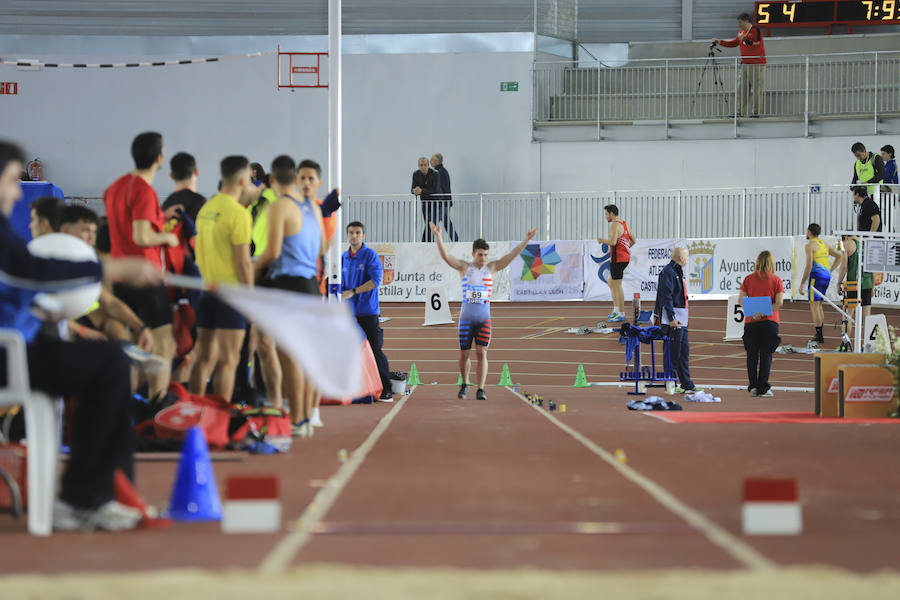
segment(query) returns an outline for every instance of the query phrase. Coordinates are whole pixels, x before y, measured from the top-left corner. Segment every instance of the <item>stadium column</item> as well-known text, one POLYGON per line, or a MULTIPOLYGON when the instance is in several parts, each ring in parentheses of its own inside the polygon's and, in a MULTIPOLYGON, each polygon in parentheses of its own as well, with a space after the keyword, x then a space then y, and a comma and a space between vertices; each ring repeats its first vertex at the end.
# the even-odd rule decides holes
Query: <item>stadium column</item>
MULTIPOLYGON (((342 179, 342 8, 342 0, 328 0, 329 70, 328 103, 329 107, 329 132, 328 157, 329 189, 341 188, 342 179)), ((328 291, 329 297, 339 296, 341 280, 341 250, 344 233, 342 209, 335 212, 335 234, 329 248, 329 256, 328 291)))

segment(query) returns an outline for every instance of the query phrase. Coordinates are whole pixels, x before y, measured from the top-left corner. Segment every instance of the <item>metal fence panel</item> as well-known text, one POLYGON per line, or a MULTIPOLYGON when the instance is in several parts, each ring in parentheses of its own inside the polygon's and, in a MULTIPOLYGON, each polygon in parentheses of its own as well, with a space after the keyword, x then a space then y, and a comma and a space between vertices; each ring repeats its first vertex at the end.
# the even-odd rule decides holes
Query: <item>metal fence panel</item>
MULTIPOLYGON (((714 57, 705 59, 634 60, 618 67, 587 61, 536 62, 533 66, 534 122, 600 122, 661 121, 727 118, 734 114, 736 100, 740 104, 741 91, 736 92, 744 70, 755 65, 742 65, 740 57, 714 57)), ((768 57, 763 74, 764 82, 759 115, 797 120, 832 115, 853 117, 900 112, 900 52, 867 52, 857 53, 768 57)))

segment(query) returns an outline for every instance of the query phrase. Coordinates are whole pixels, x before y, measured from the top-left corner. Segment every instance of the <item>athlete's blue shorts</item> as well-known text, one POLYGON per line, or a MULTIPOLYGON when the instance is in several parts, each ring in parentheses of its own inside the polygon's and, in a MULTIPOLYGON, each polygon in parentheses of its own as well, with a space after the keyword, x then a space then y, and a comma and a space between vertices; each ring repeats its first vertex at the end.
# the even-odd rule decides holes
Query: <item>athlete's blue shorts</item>
POLYGON ((202 300, 198 306, 196 324, 198 328, 209 329, 227 329, 242 330, 246 328, 247 322, 246 318, 240 313, 227 304, 222 301, 212 292, 208 292, 203 295, 202 300))
POLYGON ((811 271, 809 279, 809 287, 808 292, 810 301, 823 301, 823 297, 826 293, 831 281, 831 273, 820 265, 814 265, 811 271), (814 288, 819 291, 823 296, 820 296, 811 290, 814 288))
POLYGON ((476 322, 460 320, 459 325, 459 342, 461 350, 470 350, 474 341, 476 345, 487 347, 489 345, 491 337, 491 319, 489 318, 485 321, 476 322))

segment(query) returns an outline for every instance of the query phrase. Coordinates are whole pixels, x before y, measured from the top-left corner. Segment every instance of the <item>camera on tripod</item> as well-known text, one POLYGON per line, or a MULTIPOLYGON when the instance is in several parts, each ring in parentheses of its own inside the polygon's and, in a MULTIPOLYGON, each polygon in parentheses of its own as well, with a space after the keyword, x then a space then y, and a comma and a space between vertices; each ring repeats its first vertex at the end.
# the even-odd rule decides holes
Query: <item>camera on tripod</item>
POLYGON ((719 52, 721 53, 722 51, 715 41, 713 41, 709 46, 709 53, 711 56, 714 51, 719 52))

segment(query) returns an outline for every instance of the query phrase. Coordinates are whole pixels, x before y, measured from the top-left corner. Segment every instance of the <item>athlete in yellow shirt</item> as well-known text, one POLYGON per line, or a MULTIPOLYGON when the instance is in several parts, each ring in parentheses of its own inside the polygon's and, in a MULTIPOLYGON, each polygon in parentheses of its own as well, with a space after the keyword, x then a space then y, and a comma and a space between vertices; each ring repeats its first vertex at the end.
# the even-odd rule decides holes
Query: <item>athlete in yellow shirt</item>
MULTIPOLYGON (((219 284, 239 283, 249 286, 253 285, 253 270, 250 257, 250 247, 252 223, 250 215, 238 201, 251 187, 249 161, 243 156, 230 156, 221 161, 221 192, 208 200, 200 210, 196 220, 197 234, 195 245, 196 262, 206 283, 219 284)), ((235 376, 247 323, 244 316, 220 300, 212 293, 205 293, 197 309, 198 336, 197 341, 198 357, 190 379, 191 393, 205 395, 208 377, 215 371, 214 392, 230 402, 233 394, 235 376)))
POLYGON ((823 327, 824 323, 824 313, 822 302, 831 281, 831 272, 842 264, 840 260, 835 261, 834 266, 830 265, 830 256, 841 259, 843 255, 835 248, 829 247, 819 236, 821 232, 821 226, 812 222, 808 227, 806 234, 807 242, 805 246, 806 264, 799 290, 801 296, 809 291, 809 301, 812 318, 815 329, 815 335, 810 341, 811 347, 824 343, 823 327), (807 280, 809 284, 807 291, 807 280))

